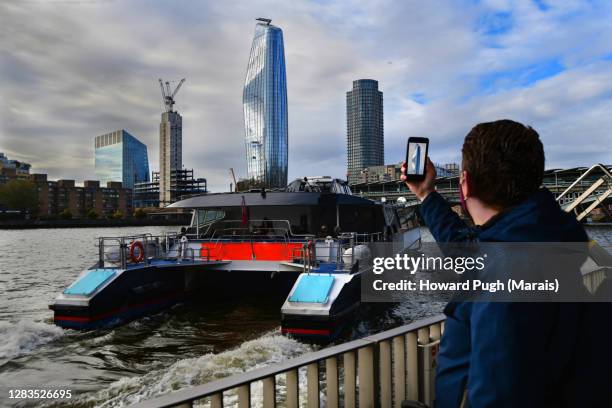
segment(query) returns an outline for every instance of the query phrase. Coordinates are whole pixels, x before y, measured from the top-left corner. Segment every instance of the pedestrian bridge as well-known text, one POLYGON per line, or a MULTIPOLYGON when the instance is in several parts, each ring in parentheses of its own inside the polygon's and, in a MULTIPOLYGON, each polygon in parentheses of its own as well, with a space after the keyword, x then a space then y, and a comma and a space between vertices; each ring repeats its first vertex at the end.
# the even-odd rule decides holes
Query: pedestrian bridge
MULTIPOLYGON (((612 165, 595 164, 589 168, 583 167, 568 169, 552 169, 545 172, 542 185, 552 192, 563 209, 568 212, 574 212, 578 220, 582 220, 598 206, 603 206, 604 211, 609 211, 605 206, 612 197, 612 165)), ((351 186, 354 194, 376 200, 384 200, 388 202, 397 202, 398 200, 408 206, 419 206, 419 202, 416 198, 400 180, 386 180, 367 183, 362 183, 351 186)), ((436 190, 452 205, 459 205, 459 176, 452 177, 440 177, 436 179, 435 184, 436 190)))

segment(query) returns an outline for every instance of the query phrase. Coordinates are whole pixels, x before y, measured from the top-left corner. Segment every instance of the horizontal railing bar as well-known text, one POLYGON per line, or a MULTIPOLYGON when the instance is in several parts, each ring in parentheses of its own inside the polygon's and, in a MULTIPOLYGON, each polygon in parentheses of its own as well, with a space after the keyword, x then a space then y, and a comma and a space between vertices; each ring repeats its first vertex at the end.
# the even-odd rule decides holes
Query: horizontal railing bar
POLYGON ((366 337, 313 352, 269 366, 255 370, 237 374, 232 376, 170 393, 133 405, 133 407, 142 408, 172 407, 184 403, 207 397, 213 394, 222 392, 272 376, 280 374, 290 370, 306 366, 312 363, 318 362, 330 357, 339 356, 347 352, 374 345, 379 342, 426 327, 444 320, 444 315, 439 315, 421 320, 393 329, 366 337))
POLYGON ((434 316, 414 322, 404 326, 402 326, 389 330, 374 334, 363 338, 363 340, 369 340, 374 342, 378 342, 391 339, 397 336, 405 334, 436 323, 439 323, 445 320, 445 315, 440 314, 435 316, 434 316))

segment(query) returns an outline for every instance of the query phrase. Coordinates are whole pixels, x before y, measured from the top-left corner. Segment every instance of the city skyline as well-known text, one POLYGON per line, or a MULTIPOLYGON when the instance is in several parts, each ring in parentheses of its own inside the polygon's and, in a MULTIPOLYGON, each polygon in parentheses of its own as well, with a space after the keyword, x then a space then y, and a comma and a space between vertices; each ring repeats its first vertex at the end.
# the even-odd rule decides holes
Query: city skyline
POLYGON ((159 168, 158 157, 159 92, 155 82, 158 77, 190 78, 190 89, 181 98, 181 113, 185 118, 184 142, 192 147, 183 160, 208 179, 211 191, 228 190, 230 179, 227 168, 234 167, 239 177, 246 177, 241 93, 244 82, 244 68, 252 41, 252 19, 266 14, 284 29, 287 62, 290 142, 289 153, 289 178, 322 172, 340 178, 346 174, 345 92, 353 80, 366 77, 377 79, 385 91, 385 156, 388 162, 401 161, 408 135, 430 136, 432 158, 439 162, 458 162, 462 138, 474 123, 507 117, 530 124, 541 134, 547 154, 547 168, 586 165, 612 157, 609 132, 612 85, 612 30, 607 23, 612 15, 612 5, 605 2, 555 4, 528 1, 511 4, 490 1, 440 5, 404 2, 382 7, 377 3, 331 2, 327 4, 300 1, 290 4, 255 1, 247 5, 186 4, 170 15, 162 2, 135 2, 121 6, 112 2, 4 3, 0 6, 4 29, 19 33, 2 44, 3 89, 0 104, 0 150, 13 158, 32 163, 34 172, 49 173, 50 178, 93 179, 93 147, 84 135, 101 134, 112 128, 130 128, 149 148, 151 169, 159 168), (33 19, 47 23, 37 26, 23 24, 33 19), (107 30, 93 30, 103 24, 107 30))

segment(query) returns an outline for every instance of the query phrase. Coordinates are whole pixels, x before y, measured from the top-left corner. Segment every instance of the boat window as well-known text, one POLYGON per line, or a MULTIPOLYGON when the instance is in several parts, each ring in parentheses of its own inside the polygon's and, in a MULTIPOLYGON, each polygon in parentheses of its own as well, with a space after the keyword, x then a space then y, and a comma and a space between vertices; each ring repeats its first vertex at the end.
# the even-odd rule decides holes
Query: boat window
POLYGON ((195 226, 201 229, 211 223, 223 219, 225 216, 225 212, 221 210, 213 209, 200 209, 196 211, 196 217, 194 218, 195 226))
POLYGON ((385 221, 380 207, 342 205, 340 211, 340 226, 342 231, 345 232, 372 233, 381 231, 385 221))

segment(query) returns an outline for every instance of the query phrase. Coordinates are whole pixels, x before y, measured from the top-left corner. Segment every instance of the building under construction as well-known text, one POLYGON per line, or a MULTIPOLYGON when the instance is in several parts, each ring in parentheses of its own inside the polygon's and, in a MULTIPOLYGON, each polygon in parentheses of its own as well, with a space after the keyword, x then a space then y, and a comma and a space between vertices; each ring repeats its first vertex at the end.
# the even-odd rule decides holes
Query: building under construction
MULTIPOLYGON (((207 182, 205 178, 199 178, 195 179, 193 175, 193 169, 171 170, 168 186, 167 196, 170 203, 177 201, 185 197, 190 195, 207 193, 207 182)), ((134 208, 143 208, 158 207, 166 205, 160 202, 160 195, 161 178, 159 172, 152 172, 151 182, 136 183, 134 189, 134 208)))
POLYGON ((164 111, 161 115, 159 146, 159 162, 160 168, 159 172, 152 172, 151 181, 136 183, 134 187, 134 207, 138 208, 151 207, 164 207, 189 195, 207 193, 207 180, 203 178, 194 178, 192 169, 184 169, 182 159, 182 116, 174 108, 176 95, 185 81, 183 77, 173 90, 170 81, 159 80, 162 96, 164 111))

